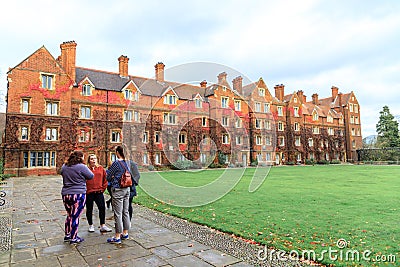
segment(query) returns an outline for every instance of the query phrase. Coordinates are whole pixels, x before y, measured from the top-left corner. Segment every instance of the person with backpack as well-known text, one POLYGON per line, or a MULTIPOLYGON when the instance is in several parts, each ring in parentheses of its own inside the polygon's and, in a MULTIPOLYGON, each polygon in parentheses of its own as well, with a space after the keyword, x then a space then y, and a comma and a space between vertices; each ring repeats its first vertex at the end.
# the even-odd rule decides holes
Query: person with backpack
POLYGON ((129 238, 128 232, 130 227, 129 210, 129 206, 130 186, 126 187, 123 184, 121 187, 121 182, 125 176, 129 176, 129 179, 131 179, 131 175, 129 169, 129 167, 125 159, 124 151, 122 146, 117 146, 115 151, 117 158, 108 169, 106 172, 107 174, 107 181, 109 181, 111 186, 112 202, 112 208, 114 213, 115 229, 115 234, 112 238, 108 238, 107 241, 109 243, 116 244, 120 244, 124 240, 129 238))

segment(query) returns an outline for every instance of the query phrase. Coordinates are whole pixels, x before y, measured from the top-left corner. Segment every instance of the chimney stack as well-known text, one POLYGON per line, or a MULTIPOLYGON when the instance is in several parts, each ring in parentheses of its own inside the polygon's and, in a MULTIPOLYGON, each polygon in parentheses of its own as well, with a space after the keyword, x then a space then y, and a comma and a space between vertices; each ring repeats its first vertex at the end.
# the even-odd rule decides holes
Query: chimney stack
POLYGON ((338 93, 338 101, 339 107, 342 107, 342 93, 338 93))
POLYGON ((203 88, 206 88, 207 86, 207 81, 206 80, 202 80, 204 81, 200 82, 200 86, 203 88))
POLYGON ((225 72, 220 73, 217 77, 218 77, 218 83, 219 85, 222 84, 223 81, 226 81, 227 73, 225 72))
POLYGON ((60 46, 61 52, 61 56, 59 57, 61 65, 69 76, 75 82, 76 75, 75 71, 76 63, 76 47, 77 45, 75 41, 66 41, 68 42, 63 42, 60 46))
POLYGON ((318 95, 319 94, 315 93, 312 95, 312 102, 314 105, 318 105, 318 95))
POLYGON ((240 76, 239 76, 234 79, 233 78, 232 84, 233 82, 233 89, 236 90, 240 95, 244 94, 242 92, 242 81, 244 79, 240 76))
POLYGON ((303 91, 302 90, 298 90, 297 93, 298 96, 301 102, 302 101, 304 104, 306 101, 306 96, 305 96, 303 91))
POLYGON ((126 56, 122 55, 118 58, 119 64, 119 75, 123 77, 128 77, 128 64, 129 58, 126 56))
POLYGON ((338 94, 338 87, 333 86, 331 87, 332 93, 332 100, 333 102, 338 94))
POLYGON ((278 85, 277 85, 274 87, 275 91, 275 97, 278 98, 279 101, 283 101, 284 95, 284 85, 282 84, 278 85))
POLYGON ((164 82, 164 70, 165 66, 162 62, 158 62, 155 66, 155 76, 156 80, 160 82, 164 82))

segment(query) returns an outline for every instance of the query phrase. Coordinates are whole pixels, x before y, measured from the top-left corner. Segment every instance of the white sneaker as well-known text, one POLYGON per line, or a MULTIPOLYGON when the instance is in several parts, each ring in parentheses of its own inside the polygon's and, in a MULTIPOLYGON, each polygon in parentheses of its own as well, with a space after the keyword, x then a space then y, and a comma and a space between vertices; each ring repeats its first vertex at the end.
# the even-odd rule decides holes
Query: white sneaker
POLYGON ((100 228, 100 232, 110 232, 113 230, 111 229, 106 225, 105 225, 100 228))
POLYGON ((89 225, 88 231, 91 232, 95 232, 95 230, 94 225, 89 225))

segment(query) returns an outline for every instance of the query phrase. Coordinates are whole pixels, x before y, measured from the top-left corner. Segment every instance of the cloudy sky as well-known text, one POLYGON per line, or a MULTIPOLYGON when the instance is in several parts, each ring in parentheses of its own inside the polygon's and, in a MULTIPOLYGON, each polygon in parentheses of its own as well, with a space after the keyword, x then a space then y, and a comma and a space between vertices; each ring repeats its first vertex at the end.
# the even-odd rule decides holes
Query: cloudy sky
MULTIPOLYGON (((369 1, 320 1, 316 0, 290 1, 207 1, 177 1, 95 0, 91 1, 77 0, 62 1, 40 0, 35 1, 16 0, 0 2, 0 95, 6 95, 6 73, 9 67, 13 67, 43 45, 56 57, 60 54, 59 44, 74 39, 77 43, 77 66, 118 72, 118 57, 122 54, 129 57, 129 74, 147 77, 154 77, 154 64, 161 61, 165 64, 167 69, 198 62, 214 63, 229 70, 235 70, 250 81, 255 81, 262 77, 273 94, 275 84, 284 84, 286 94, 302 89, 310 100, 315 91, 322 97, 328 97, 331 93, 330 86, 337 86, 342 93, 354 91, 361 106, 362 131, 363 137, 374 134, 380 111, 384 105, 388 105, 393 115, 400 115, 400 1, 395 0, 369 1)), ((210 77, 195 77, 191 80, 215 82, 219 69, 210 77)), ((227 71, 229 81, 236 78, 227 71)), ((165 79, 170 80, 167 70, 165 79)))

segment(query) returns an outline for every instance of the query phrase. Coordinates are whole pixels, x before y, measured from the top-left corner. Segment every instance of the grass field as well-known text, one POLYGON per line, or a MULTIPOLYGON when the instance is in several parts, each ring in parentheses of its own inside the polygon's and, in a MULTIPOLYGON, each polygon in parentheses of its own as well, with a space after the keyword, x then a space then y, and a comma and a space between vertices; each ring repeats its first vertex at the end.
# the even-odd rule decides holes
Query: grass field
MULTIPOLYGON (((337 266, 400 266, 400 166, 369 166, 332 165, 328 166, 307 166, 273 167, 261 187, 253 193, 248 192, 249 184, 255 169, 247 169, 239 183, 227 194, 215 202, 202 206, 185 208, 172 206, 156 200, 139 189, 139 195, 134 201, 142 205, 195 222, 263 244, 269 248, 282 249, 286 251, 296 251, 300 256, 303 250, 314 250, 321 263, 337 266), (350 250, 357 250, 360 254, 360 262, 336 252, 337 260, 330 260, 328 254, 321 255, 321 251, 335 249, 344 253, 350 250), (342 249, 338 248, 336 242, 340 239, 346 240, 348 246, 342 249), (361 252, 371 250, 371 255, 366 255, 371 261, 363 261, 361 252), (377 262, 384 259, 391 262, 377 262)), ((184 172, 174 171, 161 173, 164 178, 178 185, 191 187, 204 185, 220 176, 223 170, 207 170, 198 172, 184 172)), ((141 181, 145 181, 151 174, 143 172, 141 181)))

